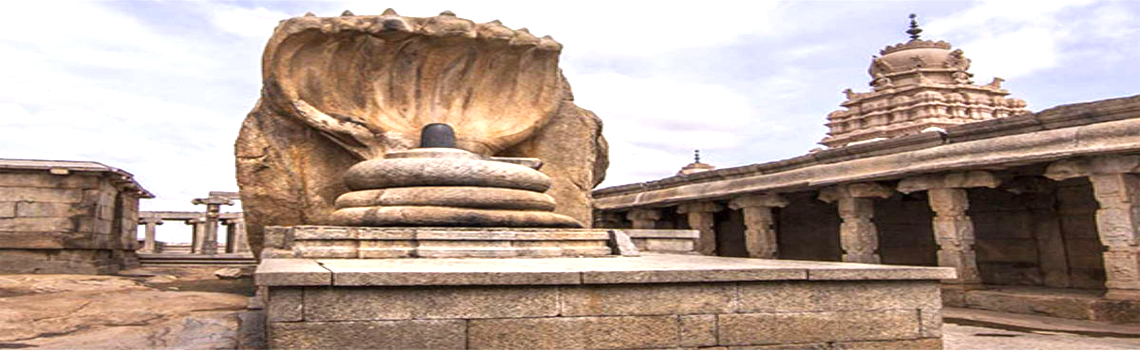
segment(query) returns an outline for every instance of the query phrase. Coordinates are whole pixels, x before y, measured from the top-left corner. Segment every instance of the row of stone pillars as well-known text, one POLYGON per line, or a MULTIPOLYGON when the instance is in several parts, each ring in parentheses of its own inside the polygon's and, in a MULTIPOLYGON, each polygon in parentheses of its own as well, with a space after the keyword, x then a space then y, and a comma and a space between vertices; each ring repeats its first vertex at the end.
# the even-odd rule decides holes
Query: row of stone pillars
MULTIPOLYGON (((224 253, 244 253, 250 251, 247 240, 244 219, 240 216, 236 218, 219 218, 214 225, 214 235, 213 244, 209 244, 210 240, 210 223, 205 214, 203 217, 179 220, 192 227, 192 236, 191 253, 208 255, 217 254, 217 225, 226 226, 226 245, 224 249, 224 253)), ((156 253, 156 234, 157 226, 162 224, 166 221, 172 221, 153 217, 144 217, 139 219, 139 223, 145 226, 145 238, 143 248, 138 252, 145 253, 156 253)))
MULTIPOLYGON (((249 251, 245 230, 244 219, 240 216, 236 218, 221 218, 221 205, 233 205, 234 201, 230 197, 235 195, 225 192, 211 192, 208 197, 193 199, 191 204, 200 205, 206 205, 207 211, 201 216, 183 220, 193 227, 191 253, 198 254, 213 255, 218 253, 218 224, 227 226, 227 238, 226 253, 237 253, 249 251)), ((162 224, 162 219, 154 217, 142 217, 139 224, 146 225, 145 242, 142 252, 155 252, 155 235, 156 225, 162 224)))
MULTIPOLYGON (((926 190, 930 207, 935 214, 931 224, 938 247, 938 265, 957 269, 958 278, 944 282, 967 288, 981 284, 974 248, 975 236, 973 223, 967 212, 969 205, 967 188, 996 188, 1002 181, 991 173, 984 171, 965 172, 922 176, 903 179, 894 190, 876 183, 860 183, 844 184, 821 189, 819 199, 836 205, 841 218, 840 239, 844 262, 880 263, 878 233, 872 219, 874 215, 874 198, 888 198, 895 191, 906 193, 926 190)), ((1140 156, 1105 156, 1089 159, 1065 160, 1050 165, 1045 176, 1056 181, 1083 176, 1090 178, 1099 207, 1096 214, 1097 228, 1101 242, 1109 248, 1103 255, 1106 272, 1106 297, 1117 299, 1140 299, 1140 156)), ((744 217, 746 250, 751 258, 777 258, 778 252, 772 209, 786 206, 789 201, 774 193, 744 195, 729 201, 729 208, 742 210, 744 217)), ((715 202, 690 202, 677 207, 678 213, 687 215, 689 228, 700 231, 697 249, 701 254, 716 255, 716 243, 714 214, 724 208, 715 202)), ((1035 231, 1040 251, 1044 254, 1063 253, 1059 227, 1047 227, 1056 224, 1056 220, 1043 220, 1057 215, 1048 200, 1026 204, 1034 215, 1043 219, 1036 224, 1047 226, 1035 231)), ((1043 267, 1047 286, 1067 286, 1067 263, 1063 258, 1055 259, 1046 258, 1043 267)), ((626 216, 636 230, 654 228, 662 216, 658 209, 632 209, 626 216)), ((1012 190, 1033 193, 1033 184, 1017 184, 1012 190)))

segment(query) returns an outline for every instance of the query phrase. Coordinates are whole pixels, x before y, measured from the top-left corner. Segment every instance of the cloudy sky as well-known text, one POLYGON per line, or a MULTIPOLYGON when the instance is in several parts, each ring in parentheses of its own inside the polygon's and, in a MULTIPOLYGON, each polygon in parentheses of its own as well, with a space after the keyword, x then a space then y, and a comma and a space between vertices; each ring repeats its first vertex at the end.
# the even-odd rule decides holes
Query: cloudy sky
POLYGON ((823 118, 843 101, 843 88, 867 91, 869 58, 884 46, 904 41, 908 13, 919 13, 925 38, 946 40, 963 49, 972 61, 976 81, 987 82, 995 75, 1006 79, 1005 87, 1036 111, 1056 105, 1140 94, 1140 1, 929 2, 625 1, 579 1, 552 3, 529 1, 414 1, 336 2, 93 2, 11 1, 0 4, 6 18, 0 26, 0 158, 93 160, 128 171, 159 198, 142 201, 143 210, 197 210, 189 201, 211 190, 235 190, 232 147, 241 123, 260 95, 260 54, 277 21, 309 12, 332 17, 347 9, 359 14, 378 14, 389 6, 406 16, 432 16, 446 9, 479 23, 498 19, 511 28, 527 27, 537 35, 551 35, 565 46, 560 64, 574 89, 578 105, 594 111, 604 120, 612 165, 603 187, 667 177, 691 160, 692 149, 701 149, 705 161, 721 168, 775 160, 803 154, 824 136, 823 118))

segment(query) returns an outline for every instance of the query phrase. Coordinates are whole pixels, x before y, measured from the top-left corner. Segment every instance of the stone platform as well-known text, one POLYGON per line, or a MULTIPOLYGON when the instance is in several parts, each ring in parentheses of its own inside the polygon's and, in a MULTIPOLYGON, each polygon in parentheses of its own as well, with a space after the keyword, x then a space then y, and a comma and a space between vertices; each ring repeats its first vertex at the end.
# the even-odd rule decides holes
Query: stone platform
POLYGON ((860 264, 730 258, 642 252, 640 256, 616 256, 592 258, 499 259, 264 259, 256 272, 256 283, 267 290, 268 338, 270 348, 485 349, 637 349, 717 347, 769 348, 773 345, 818 349, 941 349, 940 280, 956 277, 953 269, 860 264))
POLYGON ((1085 290, 1066 288, 1053 288, 1022 286, 1001 286, 987 285, 980 289, 962 289, 944 288, 943 293, 944 304, 948 307, 960 307, 1018 314, 1035 315, 1070 319, 1129 324, 1140 323, 1140 300, 1117 300, 1103 298, 1104 290, 1085 290))
POLYGON ((266 227, 266 240, 262 258, 341 258, 358 259, 478 257, 482 258, 553 257, 568 256, 579 257, 630 256, 642 251, 671 252, 691 252, 699 232, 694 230, 631 230, 609 229, 434 227, 359 227, 337 226, 266 227))

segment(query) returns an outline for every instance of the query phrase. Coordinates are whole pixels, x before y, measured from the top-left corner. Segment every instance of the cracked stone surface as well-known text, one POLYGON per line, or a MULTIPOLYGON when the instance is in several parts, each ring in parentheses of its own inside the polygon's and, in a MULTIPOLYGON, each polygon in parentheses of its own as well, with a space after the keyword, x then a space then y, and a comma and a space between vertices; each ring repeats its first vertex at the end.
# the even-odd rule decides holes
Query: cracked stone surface
POLYGON ((0 348, 75 349, 233 349, 239 346, 239 313, 245 310, 249 297, 243 291, 249 289, 250 280, 218 281, 210 274, 213 269, 198 271, 177 271, 167 274, 153 274, 126 276, 56 275, 0 275, 0 348))

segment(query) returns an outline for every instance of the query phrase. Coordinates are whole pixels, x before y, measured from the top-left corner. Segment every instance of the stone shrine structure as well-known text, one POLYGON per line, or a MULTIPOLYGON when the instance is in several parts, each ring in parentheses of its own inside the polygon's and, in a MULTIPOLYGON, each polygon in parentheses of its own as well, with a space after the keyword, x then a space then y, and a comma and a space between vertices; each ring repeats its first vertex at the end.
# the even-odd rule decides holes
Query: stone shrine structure
POLYGON ((137 267, 138 261, 135 252, 137 248, 136 229, 139 199, 155 197, 133 179, 131 173, 95 162, 0 159, 0 273, 25 273, 112 274, 122 269, 137 267))
POLYGON ((969 84, 968 59, 948 44, 917 39, 918 28, 911 28, 912 41, 886 48, 872 63, 872 93, 847 93, 846 110, 828 115, 829 136, 821 142, 831 148, 788 159, 677 176, 595 190, 596 226, 615 228, 699 229, 699 252, 707 255, 953 267, 958 277, 942 281, 944 305, 1069 318, 1130 322, 1140 322, 1140 206, 1138 178, 1140 162, 1140 96, 1061 106, 1026 114, 1023 101, 1005 98, 998 79, 985 87, 969 84))
POLYGON ((912 14, 910 28, 907 32, 911 37, 911 41, 887 47, 880 51, 881 57, 874 56, 868 72, 872 78, 872 91, 867 93, 854 92, 850 89, 844 90, 847 100, 841 104, 846 110, 832 112, 827 116, 828 135, 820 143, 832 149, 854 143, 867 142, 914 134, 930 129, 938 129, 961 124, 1028 113, 1022 100, 1004 98, 1010 93, 1000 87, 1004 79, 996 78, 987 85, 973 85, 973 74, 968 71, 971 62, 961 49, 951 50, 952 46, 944 41, 920 40, 921 30, 912 14))
MULTIPOLYGON (((694 230, 580 228, 591 216, 558 208, 582 206, 582 196, 564 197, 558 178, 580 178, 557 169, 591 169, 598 177, 605 169, 602 140, 594 117, 575 107, 543 128, 538 121, 567 106, 567 88, 556 67, 561 45, 549 37, 538 39, 524 29, 512 30, 495 21, 478 25, 448 12, 428 18, 403 17, 390 10, 379 16, 357 16, 347 11, 339 17, 308 16, 282 20, 266 48, 265 93, 243 128, 237 151, 244 212, 266 225, 256 280, 266 311, 269 349, 630 349, 793 346, 805 348, 942 348, 939 280, 956 277, 950 268, 724 258, 697 255, 693 250, 714 248, 698 230, 714 229, 719 203, 697 203, 685 207, 694 230), (308 208, 269 204, 268 198, 291 198, 290 177, 274 177, 285 171, 317 171, 279 157, 314 163, 324 161, 327 148, 300 137, 297 128, 313 128, 356 158, 323 163, 322 176, 308 180, 325 191, 306 199, 325 201, 308 208), (274 211, 288 207, 295 216, 333 207, 320 226, 280 215, 274 211), (331 55, 353 58, 338 70, 323 72, 331 55), (289 154, 250 150, 250 143, 288 147, 289 154), (552 125, 564 139, 535 138, 552 125), (562 147, 566 141, 580 142, 588 153, 583 157, 580 147, 562 147), (506 152, 517 140, 529 140, 524 148, 506 152), (409 66, 417 68, 417 79, 404 79, 409 66), (407 91, 427 92, 436 96, 425 100, 407 91), (294 144, 273 144, 278 140, 302 141, 294 144)), ((769 203, 759 199, 735 202, 736 206, 769 203)), ((591 182, 570 181, 585 189, 593 188, 591 182)), ((648 215, 637 218, 643 223, 657 220, 648 215)))

